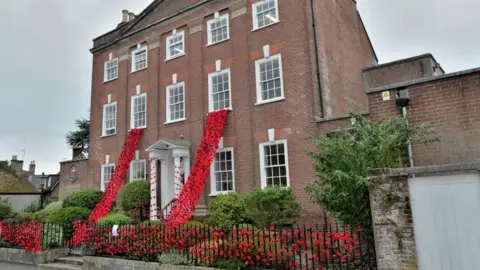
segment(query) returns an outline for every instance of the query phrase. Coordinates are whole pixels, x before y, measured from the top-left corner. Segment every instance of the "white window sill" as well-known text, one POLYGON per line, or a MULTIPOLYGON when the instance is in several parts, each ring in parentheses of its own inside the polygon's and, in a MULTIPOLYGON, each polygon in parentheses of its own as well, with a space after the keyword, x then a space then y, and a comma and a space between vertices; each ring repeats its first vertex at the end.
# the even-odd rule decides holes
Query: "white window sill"
POLYGON ((112 134, 99 136, 101 137, 99 138, 104 138, 111 137, 116 135, 116 133, 112 134))
POLYGON ((104 84, 110 82, 114 81, 118 79, 118 77, 114 78, 109 80, 107 80, 103 82, 104 84))
POLYGON ((186 120, 186 118, 182 118, 180 119, 169 121, 164 122, 165 125, 172 124, 184 121, 186 120))
POLYGON ((169 57, 164 61, 167 62, 171 60, 174 60, 175 59, 186 55, 186 53, 181 54, 177 55, 170 57, 169 57))
POLYGON ((132 69, 131 74, 134 73, 144 70, 148 68, 148 66, 145 67, 137 70, 133 70, 132 69))
POLYGON ((222 110, 226 110, 231 111, 233 110, 231 106, 230 108, 226 108, 215 110, 213 110, 208 112, 207 115, 210 113, 222 110))
POLYGON ((275 25, 281 22, 279 21, 272 23, 271 24, 256 28, 255 28, 250 31, 254 32, 258 30, 260 30, 266 28, 270 26, 275 25))
POLYGON ((128 129, 129 133, 132 129, 146 129, 146 126, 142 126, 138 127, 130 127, 129 131, 128 129))
POLYGON ((280 97, 278 98, 271 99, 263 101, 261 101, 254 104, 256 105, 260 105, 272 103, 281 101, 285 100, 285 97, 280 97))
POLYGON ((214 43, 207 44, 206 47, 208 47, 222 43, 227 41, 231 39, 230 38, 229 36, 227 39, 220 41, 218 41, 214 43))
POLYGON ((231 191, 215 192, 209 194, 209 197, 215 197, 221 195, 225 195, 229 193, 234 193, 235 191, 233 190, 231 191))

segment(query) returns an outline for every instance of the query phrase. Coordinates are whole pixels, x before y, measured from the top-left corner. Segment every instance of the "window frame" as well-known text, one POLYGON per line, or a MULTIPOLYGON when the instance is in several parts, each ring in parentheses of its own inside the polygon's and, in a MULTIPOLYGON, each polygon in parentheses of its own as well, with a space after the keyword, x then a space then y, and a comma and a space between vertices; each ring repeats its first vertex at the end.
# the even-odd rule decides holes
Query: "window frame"
POLYGON ((181 57, 185 55, 186 55, 185 46, 186 45, 185 32, 184 30, 183 30, 169 36, 167 36, 166 41, 166 60, 164 61, 167 61, 181 57), (177 35, 181 35, 182 37, 182 49, 183 53, 175 54, 177 55, 170 55, 170 40, 176 37, 177 35))
POLYGON ((275 14, 277 21, 267 25, 265 25, 261 27, 258 26, 258 19, 257 6, 261 5, 266 1, 271 1, 269 0, 262 0, 264 1, 259 1, 252 4, 252 13, 253 27, 252 31, 254 31, 262 29, 276 24, 280 22, 279 13, 279 9, 278 0, 273 0, 275 3, 275 14))
POLYGON ((116 135, 117 114, 117 102, 115 101, 113 102, 107 103, 103 105, 102 124, 102 137, 105 137, 112 136, 116 135), (106 113, 107 107, 111 107, 109 106, 113 106, 115 107, 115 111, 114 118, 115 116, 114 127, 114 132, 111 134, 107 134, 106 131, 106 113))
POLYGON ((145 45, 132 51, 131 58, 131 73, 132 73, 143 70, 148 68, 148 46, 145 45), (143 50, 145 53, 145 67, 137 69, 136 68, 135 64, 136 64, 135 60, 135 56, 137 53, 141 53, 143 50))
POLYGON ((228 74, 229 86, 229 107, 222 109, 231 110, 232 110, 233 106, 232 105, 232 97, 231 76, 231 72, 230 68, 229 68, 213 72, 208 74, 208 88, 209 112, 217 111, 218 110, 223 110, 221 109, 214 110, 213 97, 213 91, 212 78, 215 76, 224 75, 222 74, 226 73, 228 74))
POLYGON ((281 53, 277 53, 279 54, 271 55, 272 56, 262 58, 255 61, 255 67, 256 85, 256 89, 257 101, 254 105, 259 105, 269 103, 280 101, 285 99, 284 79, 283 74, 283 68, 282 57, 281 53), (279 68, 281 95, 280 97, 276 97, 271 99, 263 100, 262 99, 262 91, 261 82, 260 69, 260 65, 266 62, 276 60, 274 59, 278 59, 279 63, 279 68))
POLYGON ((208 35, 207 42, 207 46, 211 46, 217 44, 227 41, 230 39, 230 31, 229 18, 229 14, 227 13, 223 15, 222 15, 217 18, 212 19, 208 21, 207 22, 207 37, 208 35), (213 39, 212 32, 212 24, 220 20, 224 20, 222 19, 226 19, 227 34, 227 38, 223 40, 214 42, 212 42, 212 37, 213 39))
MULTIPOLYGON (((101 191, 105 191, 107 185, 105 184, 105 180, 104 169, 107 167, 111 167, 113 166, 112 174, 111 175, 113 176, 116 167, 115 163, 110 163, 108 164, 102 164, 101 167, 101 191)), ((110 179, 109 180, 110 182, 110 179)))
POLYGON ((270 145, 280 144, 284 143, 285 159, 286 174, 287 182, 287 186, 283 187, 286 188, 291 187, 289 169, 288 147, 287 139, 280 139, 282 140, 278 140, 272 141, 259 143, 259 153, 260 163, 261 183, 261 187, 262 189, 268 187, 267 184, 265 161, 265 154, 264 147, 270 145))
POLYGON ((166 120, 165 124, 175 123, 178 122, 185 121, 186 119, 186 104, 185 100, 186 100, 185 94, 186 96, 185 82, 180 82, 166 86, 166 120), (171 104, 170 103, 170 89, 174 87, 180 87, 178 86, 183 86, 183 118, 175 119, 174 120, 170 118, 171 109, 170 108, 171 104))
MULTIPOLYGON (((104 62, 104 83, 105 83, 118 79, 118 72, 119 74, 118 65, 118 57, 113 59, 112 59, 108 61, 104 62), (112 62, 116 62, 116 76, 110 79, 108 79, 108 64, 112 62)), ((113 66, 112 68, 114 68, 113 66)))
POLYGON ((147 106, 147 102, 148 104, 147 97, 147 93, 142 93, 137 95, 131 96, 130 116, 130 129, 137 129, 146 128, 147 126, 147 111, 148 113, 147 106), (134 101, 139 98, 142 98, 140 97, 145 97, 145 124, 146 125, 142 126, 135 127, 134 110, 134 101))
POLYGON ((232 147, 227 147, 223 148, 220 148, 216 150, 215 156, 212 163, 210 167, 210 181, 211 185, 210 196, 215 196, 225 194, 232 192, 235 192, 235 167, 234 148, 232 147), (233 190, 227 191, 218 191, 216 188, 216 182, 217 182, 215 174, 215 162, 216 154, 223 152, 231 152, 232 172, 232 184, 233 190))
POLYGON ((146 160, 144 159, 140 159, 136 160, 132 160, 130 164, 129 175, 129 182, 144 180, 146 181, 147 173, 146 160), (139 179, 132 177, 134 176, 134 172, 133 167, 134 169, 134 164, 142 164, 144 168, 144 174, 145 178, 144 179, 140 178, 139 179))

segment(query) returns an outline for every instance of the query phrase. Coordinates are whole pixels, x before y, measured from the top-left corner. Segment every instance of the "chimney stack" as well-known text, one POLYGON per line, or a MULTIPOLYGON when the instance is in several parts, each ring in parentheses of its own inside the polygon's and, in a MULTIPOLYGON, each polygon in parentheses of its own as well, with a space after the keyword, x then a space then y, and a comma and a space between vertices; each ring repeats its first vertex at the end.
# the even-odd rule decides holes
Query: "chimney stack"
POLYGON ((14 155, 12 156, 11 165, 12 169, 13 169, 18 177, 22 177, 23 163, 23 161, 19 160, 18 159, 16 155, 14 155))
POLYGON ((127 23, 129 19, 129 11, 127 10, 122 10, 122 23, 127 23))
POLYGON ((31 161, 30 165, 29 166, 29 171, 32 176, 35 175, 35 170, 36 168, 35 161, 31 161))
POLYGON ((135 14, 133 12, 129 12, 129 21, 131 21, 135 18, 135 14))

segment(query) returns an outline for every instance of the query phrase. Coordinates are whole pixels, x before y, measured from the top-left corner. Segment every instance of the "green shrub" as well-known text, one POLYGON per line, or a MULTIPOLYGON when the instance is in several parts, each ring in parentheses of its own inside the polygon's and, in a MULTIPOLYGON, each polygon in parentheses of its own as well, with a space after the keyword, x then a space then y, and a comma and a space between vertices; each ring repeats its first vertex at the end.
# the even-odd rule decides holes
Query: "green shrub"
POLYGON ((87 220, 90 214, 90 210, 86 208, 76 207, 65 207, 67 208, 62 208, 54 212, 53 212, 46 217, 46 221, 50 223, 72 223, 78 220, 87 220))
POLYGON ((236 225, 248 222, 248 219, 246 214, 247 210, 247 203, 244 197, 234 192, 226 194, 217 196, 212 202, 210 208, 210 215, 207 220, 207 224, 211 226, 219 227, 224 228, 230 228, 236 225))
POLYGON ((32 201, 31 203, 24 208, 23 208, 21 212, 28 213, 34 213, 40 210, 42 210, 41 209, 40 205, 38 201, 32 201))
POLYGON ((163 221, 161 220, 148 220, 143 222, 142 221, 141 225, 150 225, 163 226, 163 221))
POLYGON ((255 189, 248 194, 247 199, 247 214, 251 220, 253 220, 255 224, 261 227, 273 225, 282 225, 290 223, 294 219, 300 216, 301 206, 295 199, 295 197, 291 188, 273 187, 268 187, 263 189, 255 189))
POLYGON ((34 215, 33 213, 18 212, 13 218, 16 222, 22 223, 34 221, 35 220, 34 215))
POLYGON ((63 207, 67 208, 68 207, 75 207, 86 208, 91 210, 95 209, 94 208, 100 200, 103 194, 103 192, 99 190, 95 189, 84 189, 86 190, 77 191, 72 193, 68 196, 67 196, 63 202, 63 207))
POLYGON ((6 219, 12 215, 12 208, 9 202, 7 201, 0 201, 0 220, 6 219))
POLYGON ((131 218, 125 215, 116 213, 112 213, 110 214, 109 214, 105 217, 100 219, 98 223, 99 225, 103 226, 110 227, 114 225, 128 225, 132 223, 132 222, 131 218))
POLYGON ((171 249, 167 252, 169 253, 164 253, 158 256, 158 260, 160 264, 175 265, 191 265, 194 263, 193 262, 187 255, 179 253, 176 249, 171 249))
POLYGON ((140 207, 144 203, 148 202, 150 198, 150 184, 146 181, 140 181, 131 182, 125 185, 122 190, 120 196, 121 204, 124 211, 128 211, 140 207))
POLYGON ((63 202, 59 201, 60 202, 53 202, 47 205, 44 209, 47 214, 47 215, 60 209, 63 208, 63 202))
POLYGON ((63 227, 65 227, 61 224, 49 223, 45 223, 43 227, 42 241, 43 249, 47 249, 59 247, 62 245, 64 239, 63 236, 63 227))

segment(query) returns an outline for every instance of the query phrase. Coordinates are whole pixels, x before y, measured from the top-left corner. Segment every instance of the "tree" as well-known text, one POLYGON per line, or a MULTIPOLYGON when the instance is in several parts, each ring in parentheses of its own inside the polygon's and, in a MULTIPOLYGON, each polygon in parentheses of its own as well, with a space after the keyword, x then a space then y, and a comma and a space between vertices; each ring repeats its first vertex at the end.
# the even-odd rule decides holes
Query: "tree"
POLYGON ((435 131, 427 124, 409 125, 405 118, 396 118, 380 123, 375 123, 358 114, 352 113, 352 127, 341 129, 333 134, 313 140, 317 150, 307 153, 314 160, 314 168, 317 174, 315 181, 306 187, 306 191, 310 193, 313 201, 323 206, 328 213, 334 216, 340 221, 346 224, 355 226, 369 224, 371 216, 368 189, 369 180, 367 176, 367 170, 371 168, 388 168, 404 166, 408 140, 413 144, 433 142, 439 140, 433 137, 435 131))
POLYGON ((6 172, 7 172, 14 175, 16 174, 14 170, 11 165, 11 163, 7 160, 3 161, 0 161, 0 170, 6 172))
POLYGON ((89 143, 90 121, 91 120, 87 119, 81 118, 83 119, 77 119, 75 123, 76 123, 77 130, 68 132, 66 135, 66 140, 68 145, 73 148, 80 148, 82 149, 82 153, 87 154, 88 154, 89 143))

